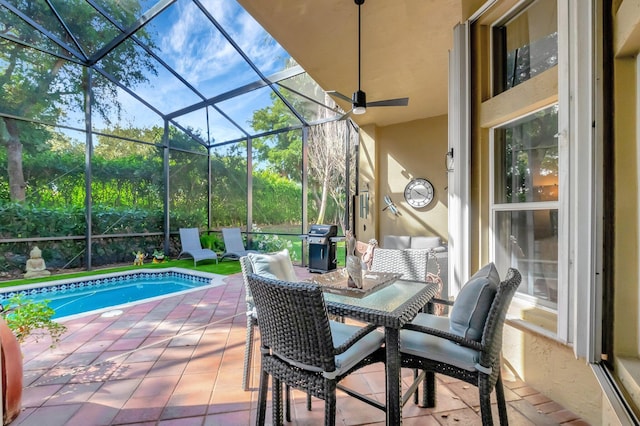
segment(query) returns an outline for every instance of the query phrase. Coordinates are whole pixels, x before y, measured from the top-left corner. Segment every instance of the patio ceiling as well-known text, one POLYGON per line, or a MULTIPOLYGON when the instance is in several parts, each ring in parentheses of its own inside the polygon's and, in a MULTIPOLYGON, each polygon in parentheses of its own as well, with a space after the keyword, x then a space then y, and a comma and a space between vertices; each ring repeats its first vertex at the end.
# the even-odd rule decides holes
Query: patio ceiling
MULTIPOLYGON (((462 20, 462 0, 366 0, 362 7, 362 88, 367 94, 368 101, 406 97, 410 98, 408 107, 368 108, 365 114, 351 117, 360 126, 373 123, 382 126, 447 114, 448 53, 452 46, 453 27, 462 20)), ((325 90, 334 90, 349 96, 357 89, 357 7, 353 0, 302 1, 298 0, 238 0, 247 11, 268 31, 325 90)), ((346 111, 351 107, 340 100, 340 104, 346 111)))

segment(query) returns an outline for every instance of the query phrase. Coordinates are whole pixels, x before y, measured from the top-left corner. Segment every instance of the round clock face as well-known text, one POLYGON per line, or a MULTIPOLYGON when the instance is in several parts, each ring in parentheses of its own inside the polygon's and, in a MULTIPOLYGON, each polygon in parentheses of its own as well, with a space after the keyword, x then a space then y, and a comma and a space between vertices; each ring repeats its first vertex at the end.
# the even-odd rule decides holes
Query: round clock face
POLYGON ((404 192, 404 197, 409 205, 415 208, 422 208, 427 206, 433 201, 434 195, 434 189, 432 184, 428 180, 421 178, 417 178, 410 181, 407 185, 404 192))

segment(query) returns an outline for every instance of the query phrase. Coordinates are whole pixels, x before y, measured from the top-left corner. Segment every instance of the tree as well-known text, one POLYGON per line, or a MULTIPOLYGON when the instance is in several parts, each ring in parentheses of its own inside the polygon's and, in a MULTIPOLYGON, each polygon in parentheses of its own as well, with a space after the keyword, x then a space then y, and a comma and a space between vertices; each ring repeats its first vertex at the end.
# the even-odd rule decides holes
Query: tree
MULTIPOLYGON (((336 205, 342 207, 345 201, 344 196, 347 183, 345 178, 346 174, 345 145, 347 127, 343 121, 335 121, 311 127, 309 134, 309 170, 310 180, 315 190, 309 192, 315 199, 318 209, 316 223, 324 223, 329 198, 333 199, 336 205)), ((345 209, 340 208, 340 213, 345 209)))
MULTIPOLYGON (((7 149, 7 168, 11 201, 25 202, 25 181, 22 167, 23 150, 35 149, 47 140, 43 126, 13 118, 18 117, 55 124, 70 111, 84 112, 86 91, 90 90, 93 95, 93 107, 108 123, 110 114, 120 111, 116 85, 106 78, 94 78, 88 87, 87 68, 102 69, 122 84, 130 87, 147 80, 146 73, 156 73, 153 64, 144 56, 136 54, 135 45, 127 39, 102 58, 92 58, 89 53, 98 51, 121 33, 104 18, 97 16, 95 9, 83 0, 70 0, 66 1, 63 17, 66 27, 62 27, 53 12, 34 0, 19 0, 13 4, 41 26, 52 32, 60 41, 56 44, 19 17, 10 13, 4 13, 0 26, 0 32, 23 42, 19 43, 4 38, 0 39, 0 94, 3 115, 0 130, 0 145, 7 149), (30 47, 37 46, 46 50, 58 52, 60 56, 54 56, 30 47), (27 137, 27 132, 41 132, 40 137, 27 137), (78 63, 66 60, 62 57, 74 58, 78 63), (73 31, 73 37, 66 29, 73 31), (81 46, 74 45, 77 40, 81 46)), ((110 9, 116 22, 135 22, 140 13, 140 3, 133 0, 125 0, 126 8, 120 1, 119 7, 110 9)), ((141 29, 136 35, 142 41, 152 45, 149 35, 141 29)))
MULTIPOLYGON (((321 223, 325 222, 329 198, 333 199, 338 207, 337 215, 344 211, 345 178, 346 170, 345 149, 347 121, 334 121, 312 127, 309 132, 308 146, 309 176, 309 194, 316 207, 317 215, 314 222, 321 223)), ((302 140, 300 132, 282 132, 270 137, 254 140, 253 147, 259 161, 267 162, 270 169, 290 178, 300 179, 302 167, 302 140)), ((274 100, 273 105, 254 112, 252 123, 253 129, 265 131, 284 128, 293 124, 291 111, 277 96, 271 95, 274 100)), ((281 88, 281 92, 290 100, 294 108, 305 115, 320 119, 335 115, 335 112, 319 105, 292 97, 287 89, 281 88)), ((306 73, 286 82, 288 86, 302 93, 314 93, 315 98, 324 98, 325 105, 332 102, 306 73)), ((295 64, 292 59, 287 66, 295 64)))

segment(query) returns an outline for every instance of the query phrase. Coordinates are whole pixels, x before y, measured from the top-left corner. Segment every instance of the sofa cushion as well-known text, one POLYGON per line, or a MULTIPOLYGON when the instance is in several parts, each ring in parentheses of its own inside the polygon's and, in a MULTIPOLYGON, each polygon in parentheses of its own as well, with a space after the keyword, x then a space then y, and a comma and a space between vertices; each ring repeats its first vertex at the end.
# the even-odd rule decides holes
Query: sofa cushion
POLYGON ((270 278, 275 279, 294 282, 298 280, 296 275, 287 248, 279 252, 263 254, 264 253, 248 253, 247 256, 251 262, 253 273, 270 278))
POLYGON ((412 249, 428 249, 432 248, 434 249, 442 247, 442 242, 440 237, 434 236, 426 237, 428 236, 415 236, 411 238, 410 245, 412 249))
POLYGON ((499 275, 493 263, 489 263, 473 275, 460 291, 451 310, 450 317, 450 332, 480 342, 482 335, 487 316, 493 302, 500 280, 499 275))
POLYGON ((409 249, 411 246, 411 236, 403 236, 389 235, 384 237, 383 242, 383 249, 409 249))

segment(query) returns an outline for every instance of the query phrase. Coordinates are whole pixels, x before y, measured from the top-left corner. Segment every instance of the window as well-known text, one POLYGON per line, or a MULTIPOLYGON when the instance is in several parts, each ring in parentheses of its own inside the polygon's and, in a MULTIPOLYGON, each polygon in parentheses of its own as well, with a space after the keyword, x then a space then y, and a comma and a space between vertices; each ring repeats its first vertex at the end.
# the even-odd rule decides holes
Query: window
POLYGON ((518 268, 524 277, 518 291, 522 294, 537 298, 546 305, 555 308, 557 304, 558 256, 559 163, 558 158, 558 107, 555 105, 493 130, 492 214, 494 238, 494 258, 499 271, 504 274, 508 267, 518 268))
POLYGON ((494 87, 497 94, 512 88, 554 66, 558 64, 557 21, 557 9, 556 0, 538 0, 525 10, 503 24, 495 26, 493 31, 494 47, 494 87))

